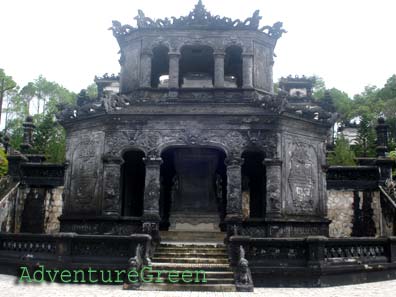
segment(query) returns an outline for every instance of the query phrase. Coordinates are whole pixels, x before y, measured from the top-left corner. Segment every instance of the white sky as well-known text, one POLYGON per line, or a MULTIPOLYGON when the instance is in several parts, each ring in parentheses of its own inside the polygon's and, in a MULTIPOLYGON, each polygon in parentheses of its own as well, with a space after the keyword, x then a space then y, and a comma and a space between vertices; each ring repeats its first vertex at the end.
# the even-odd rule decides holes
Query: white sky
MULTIPOLYGON (((277 21, 282 21, 287 32, 277 43, 274 71, 274 81, 283 76, 299 74, 311 75, 315 74, 324 78, 328 87, 336 87, 352 95, 361 92, 367 84, 383 86, 387 78, 396 73, 396 0, 222 0, 204 0, 205 7, 213 14, 243 19, 251 16, 254 11, 259 8, 263 17, 261 25, 271 25, 277 21)), ((142 9, 148 17, 157 18, 185 15, 192 9, 197 0, 37 0, 9 0, 0 2, 0 66, 21 86, 41 74, 73 91, 77 92, 93 82, 94 76, 106 73, 118 73, 120 68, 118 62, 118 45, 109 28, 113 19, 135 26, 134 18, 137 14, 137 10, 142 9)))

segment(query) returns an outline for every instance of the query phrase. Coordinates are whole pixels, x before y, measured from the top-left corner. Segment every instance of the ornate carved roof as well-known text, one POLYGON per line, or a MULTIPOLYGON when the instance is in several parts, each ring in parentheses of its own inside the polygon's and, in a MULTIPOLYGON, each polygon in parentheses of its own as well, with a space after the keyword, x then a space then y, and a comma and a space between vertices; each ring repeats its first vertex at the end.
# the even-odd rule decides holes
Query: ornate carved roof
POLYGON ((262 18, 259 14, 259 10, 255 11, 252 16, 243 21, 238 19, 234 20, 227 17, 221 17, 218 15, 213 15, 208 11, 206 9, 201 0, 199 0, 194 9, 186 16, 182 16, 178 18, 174 17, 155 20, 145 16, 144 12, 142 10, 138 10, 138 14, 135 18, 138 27, 134 27, 130 25, 123 25, 117 21, 113 21, 111 29, 114 35, 117 39, 126 35, 127 35, 136 30, 143 29, 166 29, 170 28, 179 29, 198 29, 202 28, 209 29, 217 29, 228 30, 232 29, 237 30, 255 30, 262 31, 275 39, 279 38, 287 31, 282 28, 282 22, 277 22, 272 26, 266 26, 259 28, 260 22, 262 18))

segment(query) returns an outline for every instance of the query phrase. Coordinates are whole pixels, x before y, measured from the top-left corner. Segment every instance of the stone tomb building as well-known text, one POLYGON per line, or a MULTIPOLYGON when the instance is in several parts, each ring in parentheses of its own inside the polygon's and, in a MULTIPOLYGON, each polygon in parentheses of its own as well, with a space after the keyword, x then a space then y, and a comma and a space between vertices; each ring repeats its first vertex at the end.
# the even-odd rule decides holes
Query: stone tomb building
POLYGON ((274 51, 277 41, 285 31, 280 23, 260 28, 259 11, 243 22, 211 15, 199 1, 192 12, 185 17, 153 21, 139 11, 136 28, 113 21, 112 31, 120 46, 119 94, 103 91, 111 82, 110 76, 95 79, 100 85, 100 98, 93 102, 81 92, 77 108, 66 108, 61 115, 61 122, 67 132, 67 160, 69 164, 66 171, 63 213, 61 219, 61 232, 127 234, 141 230, 232 232, 251 235, 277 237, 317 235, 328 235, 327 205, 325 175, 325 151, 327 135, 334 115, 314 102, 311 96, 312 82, 306 78, 288 80, 284 86, 293 92, 281 91, 274 95, 272 71, 274 63, 274 51))
POLYGON ((32 154, 31 148, 34 125, 29 117, 24 125, 24 141, 20 151, 8 150, 9 176, 0 183, 0 231, 0 254, 0 273, 14 274, 22 264, 33 271, 40 265, 61 269, 80 269, 87 266, 96 269, 134 269, 141 272, 148 266, 160 274, 164 271, 203 270, 207 273, 207 283, 162 283, 124 282, 125 289, 164 290, 252 291, 254 286, 325 286, 396 278, 396 215, 396 184, 392 179, 393 162, 387 155, 388 124, 380 117, 377 127, 377 157, 359 160, 359 166, 326 166, 326 147, 331 147, 331 129, 337 116, 329 94, 317 101, 312 98, 313 80, 305 77, 289 77, 281 79, 277 93, 273 89, 272 70, 276 43, 283 33, 282 23, 261 27, 259 12, 244 21, 212 15, 200 1, 186 17, 152 20, 139 10, 136 27, 113 21, 112 31, 120 47, 121 74, 95 77, 99 96, 92 100, 83 90, 78 97, 76 106, 64 106, 58 116, 67 133, 66 164, 43 163, 43 156, 32 154))

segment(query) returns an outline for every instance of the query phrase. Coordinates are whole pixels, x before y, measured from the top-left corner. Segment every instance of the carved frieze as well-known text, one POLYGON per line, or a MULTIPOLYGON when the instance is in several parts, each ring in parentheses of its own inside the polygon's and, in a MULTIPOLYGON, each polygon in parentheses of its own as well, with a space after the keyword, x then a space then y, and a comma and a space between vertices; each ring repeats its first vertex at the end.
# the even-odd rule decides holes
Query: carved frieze
POLYGON ((195 128, 172 130, 139 130, 109 131, 106 136, 106 152, 111 155, 115 156, 119 156, 121 151, 129 147, 141 148, 148 156, 159 156, 160 152, 168 146, 189 145, 215 146, 224 149, 229 156, 240 157, 241 153, 248 148, 256 148, 264 151, 266 155, 272 157, 277 155, 277 147, 278 137, 275 133, 267 131, 252 131, 236 130, 232 131, 226 130, 206 130, 195 128))

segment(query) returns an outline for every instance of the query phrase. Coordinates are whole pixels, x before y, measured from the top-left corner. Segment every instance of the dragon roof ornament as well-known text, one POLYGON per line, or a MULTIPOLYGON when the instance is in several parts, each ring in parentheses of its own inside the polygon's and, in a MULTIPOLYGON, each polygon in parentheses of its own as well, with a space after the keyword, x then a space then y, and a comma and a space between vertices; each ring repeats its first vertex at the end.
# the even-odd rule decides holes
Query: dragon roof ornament
POLYGON ((213 15, 208 11, 206 9, 201 0, 199 0, 194 9, 186 16, 182 16, 178 18, 174 17, 154 20, 146 16, 142 10, 138 10, 138 14, 135 18, 138 27, 134 27, 130 25, 123 25, 117 21, 112 21, 112 27, 108 29, 113 31, 114 36, 118 39, 130 34, 132 32, 141 29, 165 29, 172 28, 177 29, 190 28, 197 29, 204 28, 230 30, 228 29, 245 30, 256 30, 264 32, 274 39, 278 39, 287 31, 282 28, 283 22, 277 22, 272 26, 266 26, 259 28, 261 17, 258 10, 255 11, 252 16, 243 21, 239 20, 240 19, 233 20, 227 17, 221 17, 218 15, 213 15))

